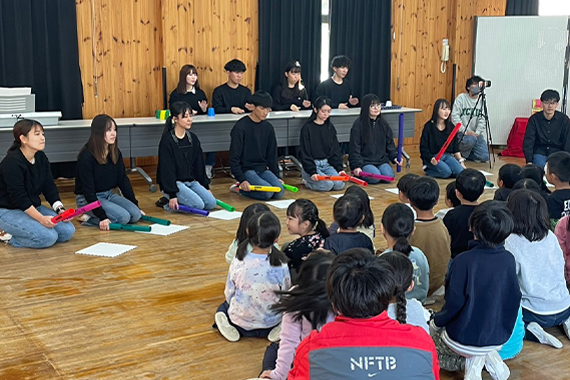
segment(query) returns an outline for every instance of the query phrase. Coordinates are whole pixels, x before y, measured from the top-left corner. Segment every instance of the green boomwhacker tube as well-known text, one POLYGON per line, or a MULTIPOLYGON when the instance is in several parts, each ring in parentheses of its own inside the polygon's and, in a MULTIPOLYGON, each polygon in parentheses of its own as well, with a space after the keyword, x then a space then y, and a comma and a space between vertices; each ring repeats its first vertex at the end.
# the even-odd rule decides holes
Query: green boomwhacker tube
POLYGON ((486 181, 486 186, 493 188, 494 186, 495 185, 491 182, 487 180, 486 181))
POLYGON ((151 232, 151 227, 149 226, 145 226, 127 225, 115 223, 111 223, 109 226, 110 230, 119 230, 132 231, 151 232))
POLYGON ((216 199, 216 201, 217 205, 224 209, 228 211, 233 212, 235 211, 235 207, 232 206, 228 204, 223 202, 223 201, 216 199))
POLYGON ((141 215, 141 220, 145 221, 162 225, 169 226, 171 223, 171 221, 163 219, 145 215, 141 215))
POLYGON ((286 190, 290 191, 294 193, 297 193, 298 192, 298 188, 290 185, 284 184, 282 184, 283 188, 286 190))

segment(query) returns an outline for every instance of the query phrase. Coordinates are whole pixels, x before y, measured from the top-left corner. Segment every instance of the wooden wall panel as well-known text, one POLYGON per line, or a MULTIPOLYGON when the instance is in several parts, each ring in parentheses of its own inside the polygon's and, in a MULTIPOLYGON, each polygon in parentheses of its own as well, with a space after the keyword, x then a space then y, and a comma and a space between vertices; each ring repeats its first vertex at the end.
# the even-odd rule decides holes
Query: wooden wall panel
POLYGON ((150 116, 161 104, 161 76, 160 69, 163 61, 161 39, 162 28, 161 17, 161 2, 154 0, 124 0, 120 1, 102 0, 77 0, 76 4, 78 25, 79 55, 85 102, 83 113, 84 118, 91 118, 100 113, 106 113, 114 117, 150 116), (95 44, 93 49, 93 37, 95 44))
POLYGON ((214 88, 227 81, 227 76, 223 68, 225 63, 234 58, 242 60, 246 65, 247 69, 242 84, 253 90, 255 79, 255 67, 258 57, 258 0, 193 0, 163 0, 162 12, 163 22, 163 46, 164 62, 167 69, 167 85, 169 93, 176 87, 180 67, 186 64, 193 64, 198 70, 200 85, 211 102, 211 94, 214 88))
POLYGON ((471 74, 474 20, 474 16, 505 15, 506 0, 393 0, 393 20, 391 97, 394 103, 424 110, 416 118, 416 126, 415 137, 406 139, 405 144, 419 144, 423 125, 430 118, 435 100, 442 97, 451 101, 452 81, 452 67, 455 62, 458 66, 457 94, 462 92, 465 81, 471 74), (442 44, 443 38, 448 38, 451 50, 446 73, 440 73, 442 44))

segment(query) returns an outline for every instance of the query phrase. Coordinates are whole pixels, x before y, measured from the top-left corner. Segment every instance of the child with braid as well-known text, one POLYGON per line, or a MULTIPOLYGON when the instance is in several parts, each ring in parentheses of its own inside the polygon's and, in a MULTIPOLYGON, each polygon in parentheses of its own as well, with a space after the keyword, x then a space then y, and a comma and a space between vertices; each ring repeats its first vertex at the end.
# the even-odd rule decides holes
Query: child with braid
POLYGON ((408 257, 400 252, 394 251, 390 251, 381 255, 379 258, 388 263, 393 268, 396 282, 396 286, 393 298, 388 307, 388 316, 402 324, 408 324, 422 327, 425 331, 429 333, 429 328, 427 322, 430 317, 429 312, 423 308, 422 304, 417 300, 413 298, 409 299, 406 298, 406 293, 410 291, 414 288, 413 275, 413 267, 412 263, 408 257))

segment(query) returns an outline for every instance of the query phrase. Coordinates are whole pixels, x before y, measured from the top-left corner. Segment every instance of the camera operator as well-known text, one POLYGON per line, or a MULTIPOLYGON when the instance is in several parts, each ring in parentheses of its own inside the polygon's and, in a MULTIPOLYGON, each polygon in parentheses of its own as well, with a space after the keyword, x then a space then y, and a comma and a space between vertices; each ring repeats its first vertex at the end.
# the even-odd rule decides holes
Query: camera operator
POLYGON ((546 89, 541 95, 540 99, 543 107, 543 111, 537 113, 530 117, 525 134, 523 145, 523 150, 527 164, 533 163, 543 168, 550 154, 563 150, 570 152, 570 122, 568 116, 556 110, 560 99, 558 91, 550 89, 546 89))
POLYGON ((482 78, 478 76, 473 76, 467 80, 466 87, 467 93, 460 94, 456 99, 453 105, 451 116, 451 120, 453 124, 461 123, 462 125, 457 135, 461 142, 459 147, 462 157, 468 160, 479 162, 486 162, 490 159, 486 139, 486 123, 481 111, 481 102, 475 107, 482 90, 481 86, 490 85, 490 82, 484 82, 482 78))

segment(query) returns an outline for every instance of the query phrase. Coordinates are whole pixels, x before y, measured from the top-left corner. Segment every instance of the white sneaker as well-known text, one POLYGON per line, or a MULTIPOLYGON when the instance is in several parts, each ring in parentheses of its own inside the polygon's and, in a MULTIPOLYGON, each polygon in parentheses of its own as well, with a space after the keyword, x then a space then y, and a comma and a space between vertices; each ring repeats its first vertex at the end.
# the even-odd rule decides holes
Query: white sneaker
POLYGON ((549 345, 555 348, 559 349, 563 347, 563 345, 557 338, 550 334, 545 331, 537 322, 532 322, 527 325, 526 329, 534 335, 542 345, 543 344, 549 345))
POLYGON ((211 165, 205 165, 205 169, 207 177, 210 179, 212 179, 214 177, 213 166, 211 165))
POLYGON ((3 242, 8 243, 11 238, 12 240, 12 235, 2 230, 0 230, 0 241, 3 242))
POLYGON ((510 375, 510 371, 508 367, 500 356, 496 350, 487 354, 485 358, 485 366, 487 370, 493 379, 494 380, 507 380, 510 375))
POLYGON ((90 218, 90 216, 86 214, 84 214, 80 216, 77 219, 78 221, 83 223, 84 222, 88 222, 90 218))
POLYGON ((565 320, 562 325, 564 331, 567 337, 570 339, 570 318, 569 318, 565 320))
POLYGON ((231 193, 239 194, 239 182, 234 183, 236 184, 231 185, 229 189, 231 193))
POLYGON ((226 339, 231 342, 237 342, 240 338, 240 334, 238 330, 233 326, 229 322, 228 318, 226 314, 222 312, 217 312, 215 315, 215 322, 220 333, 226 339))
POLYGON ((277 326, 272 329, 268 335, 267 339, 271 342, 277 342, 280 340, 281 328, 281 324, 280 322, 277 326))
POLYGON ((445 294, 445 287, 443 284, 442 286, 435 291, 434 290, 433 296, 444 296, 445 294))
POLYGON ((465 370, 465 374, 464 379, 467 380, 482 380, 482 370, 485 364, 485 356, 473 356, 475 357, 466 358, 465 370))

